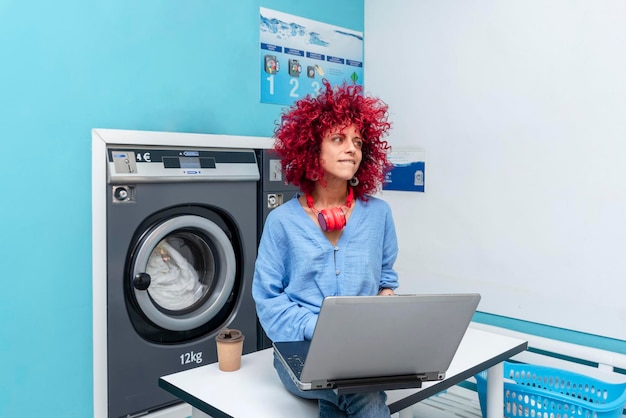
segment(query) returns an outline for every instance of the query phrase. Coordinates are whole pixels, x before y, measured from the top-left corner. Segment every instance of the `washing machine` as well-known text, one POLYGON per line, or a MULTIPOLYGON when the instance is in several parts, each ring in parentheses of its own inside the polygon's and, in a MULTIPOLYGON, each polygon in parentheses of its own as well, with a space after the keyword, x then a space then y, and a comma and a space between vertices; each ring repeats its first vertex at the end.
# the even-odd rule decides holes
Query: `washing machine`
MULTIPOLYGON (((281 159, 273 149, 256 149, 260 172, 260 180, 258 183, 259 208, 258 209, 258 243, 262 234, 265 221, 270 212, 279 206, 291 199, 299 192, 299 188, 290 184, 286 184, 282 170, 281 159)), ((272 341, 268 338, 260 324, 258 322, 257 343, 257 348, 260 350, 272 347, 272 341)))
POLYGON ((181 402, 158 386, 158 377, 217 361, 215 337, 222 327, 240 329, 244 335, 244 354, 257 350, 258 328, 251 288, 258 237, 258 181, 260 176, 255 149, 194 148, 108 144, 106 148, 107 160, 106 215, 106 341, 107 410, 109 418, 140 415, 181 402))

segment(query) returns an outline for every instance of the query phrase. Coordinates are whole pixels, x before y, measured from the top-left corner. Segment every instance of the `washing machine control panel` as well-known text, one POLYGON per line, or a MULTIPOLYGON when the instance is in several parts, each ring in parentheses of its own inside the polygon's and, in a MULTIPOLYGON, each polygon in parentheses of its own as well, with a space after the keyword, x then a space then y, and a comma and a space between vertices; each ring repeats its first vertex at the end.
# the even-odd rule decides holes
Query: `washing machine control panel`
POLYGON ((176 181, 197 180, 202 181, 235 180, 239 181, 246 180, 256 181, 260 178, 258 166, 254 150, 248 149, 205 148, 201 149, 143 147, 120 148, 112 147, 107 150, 108 154, 108 179, 110 183, 130 182, 176 181))

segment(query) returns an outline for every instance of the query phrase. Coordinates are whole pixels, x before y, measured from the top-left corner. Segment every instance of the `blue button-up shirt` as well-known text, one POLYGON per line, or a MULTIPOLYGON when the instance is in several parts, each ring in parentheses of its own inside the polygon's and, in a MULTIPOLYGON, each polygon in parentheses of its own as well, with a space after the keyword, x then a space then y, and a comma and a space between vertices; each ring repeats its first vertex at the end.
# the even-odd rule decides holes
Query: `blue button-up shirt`
POLYGON ((397 289, 398 277, 393 267, 398 251, 396 232, 390 208, 386 201, 369 196, 367 201, 356 199, 354 208, 337 244, 333 245, 322 232, 318 224, 309 217, 296 197, 272 211, 267 218, 258 251, 252 289, 260 322, 271 341, 294 341, 311 339, 322 301, 326 296, 341 295, 376 295, 381 288, 397 289))

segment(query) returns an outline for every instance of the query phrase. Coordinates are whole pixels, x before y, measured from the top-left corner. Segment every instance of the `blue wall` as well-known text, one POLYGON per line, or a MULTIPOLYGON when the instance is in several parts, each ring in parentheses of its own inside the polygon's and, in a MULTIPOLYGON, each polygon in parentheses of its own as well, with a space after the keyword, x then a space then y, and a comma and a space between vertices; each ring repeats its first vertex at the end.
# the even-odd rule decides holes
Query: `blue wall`
POLYGON ((363 0, 319 0, 311 3, 282 0, 253 1, 173 0, 69 0, 31 2, 4 0, 0 3, 0 57, 1 197, 0 238, 1 271, 0 312, 0 417, 92 417, 91 188, 91 128, 155 130, 262 136, 270 136, 281 107, 259 103, 258 50, 258 19, 260 6, 361 31, 364 23, 363 0))

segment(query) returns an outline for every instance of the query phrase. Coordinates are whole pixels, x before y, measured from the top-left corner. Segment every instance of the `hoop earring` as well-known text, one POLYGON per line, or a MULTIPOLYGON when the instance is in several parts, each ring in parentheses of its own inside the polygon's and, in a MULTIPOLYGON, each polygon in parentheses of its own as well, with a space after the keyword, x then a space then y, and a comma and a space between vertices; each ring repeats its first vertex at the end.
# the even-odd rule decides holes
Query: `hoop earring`
POLYGON ((357 186, 359 183, 359 181, 357 177, 355 176, 349 180, 349 184, 353 187, 357 186))

